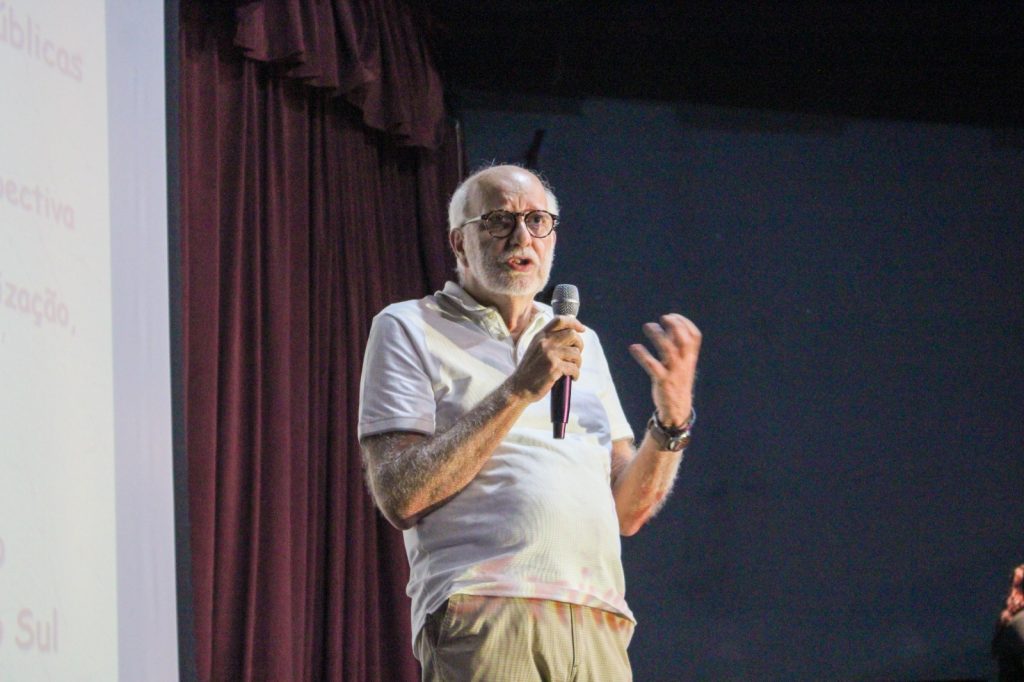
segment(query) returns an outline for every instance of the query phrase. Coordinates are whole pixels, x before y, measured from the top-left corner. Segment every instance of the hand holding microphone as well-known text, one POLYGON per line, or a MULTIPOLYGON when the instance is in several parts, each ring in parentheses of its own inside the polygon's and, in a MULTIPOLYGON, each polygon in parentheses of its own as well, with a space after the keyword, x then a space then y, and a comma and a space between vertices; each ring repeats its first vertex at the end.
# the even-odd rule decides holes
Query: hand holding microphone
POLYGON ((512 389, 532 402, 538 401, 546 395, 551 394, 551 411, 555 438, 563 437, 568 418, 571 388, 571 381, 578 378, 582 359, 583 340, 581 335, 586 329, 575 317, 579 307, 579 297, 575 285, 557 285, 551 307, 557 315, 533 339, 524 357, 512 378, 512 389))

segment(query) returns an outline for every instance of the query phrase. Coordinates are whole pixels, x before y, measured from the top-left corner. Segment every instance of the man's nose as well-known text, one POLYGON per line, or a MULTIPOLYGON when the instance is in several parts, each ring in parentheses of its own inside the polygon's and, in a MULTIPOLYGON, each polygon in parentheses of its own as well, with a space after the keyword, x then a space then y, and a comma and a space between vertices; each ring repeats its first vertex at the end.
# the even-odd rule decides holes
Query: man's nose
POLYGON ((525 220, 526 216, 524 215, 515 215, 515 226, 510 236, 511 240, 515 243, 522 246, 528 245, 532 241, 533 237, 526 226, 525 220))

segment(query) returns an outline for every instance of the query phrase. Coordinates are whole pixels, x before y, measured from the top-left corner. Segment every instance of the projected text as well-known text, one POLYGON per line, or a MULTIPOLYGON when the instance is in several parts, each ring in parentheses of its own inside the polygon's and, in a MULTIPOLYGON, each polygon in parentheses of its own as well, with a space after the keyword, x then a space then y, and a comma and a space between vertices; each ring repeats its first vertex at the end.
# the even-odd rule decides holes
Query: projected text
POLYGON ((38 63, 78 82, 83 81, 83 58, 80 53, 74 52, 56 42, 47 35, 45 28, 33 20, 31 15, 19 13, 12 4, 0 0, 0 44, 5 44, 10 48, 20 51, 38 63))
MULTIPOLYGON (((26 653, 53 654, 59 653, 59 617, 57 608, 51 608, 40 613, 24 606, 17 610, 17 615, 10 626, 11 647, 26 653)), ((9 610, 0 605, 0 652, 7 648, 6 636, 8 628, 3 616, 9 610)), ((0 569, 3 569, 6 559, 6 545, 0 537, 0 569)))
POLYGON ((37 184, 28 184, 0 174, 0 206, 11 207, 32 214, 70 230, 75 229, 75 211, 73 207, 37 184))
POLYGON ((62 301, 57 291, 46 287, 41 291, 20 285, 17 283, 4 280, 3 273, 0 273, 0 310, 13 312, 33 321, 36 326, 50 325, 68 329, 73 335, 75 331, 70 319, 70 312, 66 303, 62 301))

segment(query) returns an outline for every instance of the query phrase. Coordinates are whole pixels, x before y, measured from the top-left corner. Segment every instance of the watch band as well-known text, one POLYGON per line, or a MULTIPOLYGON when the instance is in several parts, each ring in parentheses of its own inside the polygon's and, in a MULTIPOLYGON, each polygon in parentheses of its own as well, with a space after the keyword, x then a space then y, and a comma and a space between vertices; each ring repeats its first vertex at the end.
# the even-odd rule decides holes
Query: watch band
POLYGON ((682 427, 672 428, 663 425, 658 418, 657 409, 652 415, 648 422, 647 427, 648 432, 658 445, 661 451, 681 452, 690 444, 692 427, 696 420, 696 411, 692 408, 690 417, 682 427))

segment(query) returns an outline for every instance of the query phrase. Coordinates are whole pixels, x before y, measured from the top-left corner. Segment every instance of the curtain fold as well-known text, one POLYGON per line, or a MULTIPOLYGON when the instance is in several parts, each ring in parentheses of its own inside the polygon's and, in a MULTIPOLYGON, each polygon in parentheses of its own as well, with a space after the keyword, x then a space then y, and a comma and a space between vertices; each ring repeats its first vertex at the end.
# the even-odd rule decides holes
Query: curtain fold
MULTIPOLYGON (((327 88, 313 87, 270 63, 243 57, 234 42, 245 23, 217 3, 187 2, 181 6, 182 236, 187 436, 197 667, 205 680, 416 680, 419 669, 411 653, 406 561, 401 536, 377 514, 365 489, 356 435, 356 415, 362 354, 372 316, 390 301, 421 296, 440 287, 454 267, 446 247, 446 199, 458 181, 458 152, 453 135, 439 137, 436 149, 408 147, 409 136, 388 134, 366 126, 365 113, 327 88)), ((263 3, 240 6, 237 13, 263 11, 266 21, 284 16, 274 40, 264 45, 267 55, 284 54, 295 41, 327 55, 349 49, 336 41, 327 48, 310 26, 329 3, 263 3)), ((360 4, 389 10, 348 16, 362 33, 387 32, 358 22, 403 15, 400 1, 360 4)), ((431 69, 424 61, 408 69, 431 69)))
POLYGON ((363 121, 368 127, 386 132, 396 144, 435 148, 442 140, 444 116, 443 88, 426 43, 423 28, 425 18, 406 3, 396 0, 254 0, 239 5, 235 11, 237 24, 233 42, 250 59, 275 65, 283 76, 296 79, 346 100, 361 112, 363 121))

